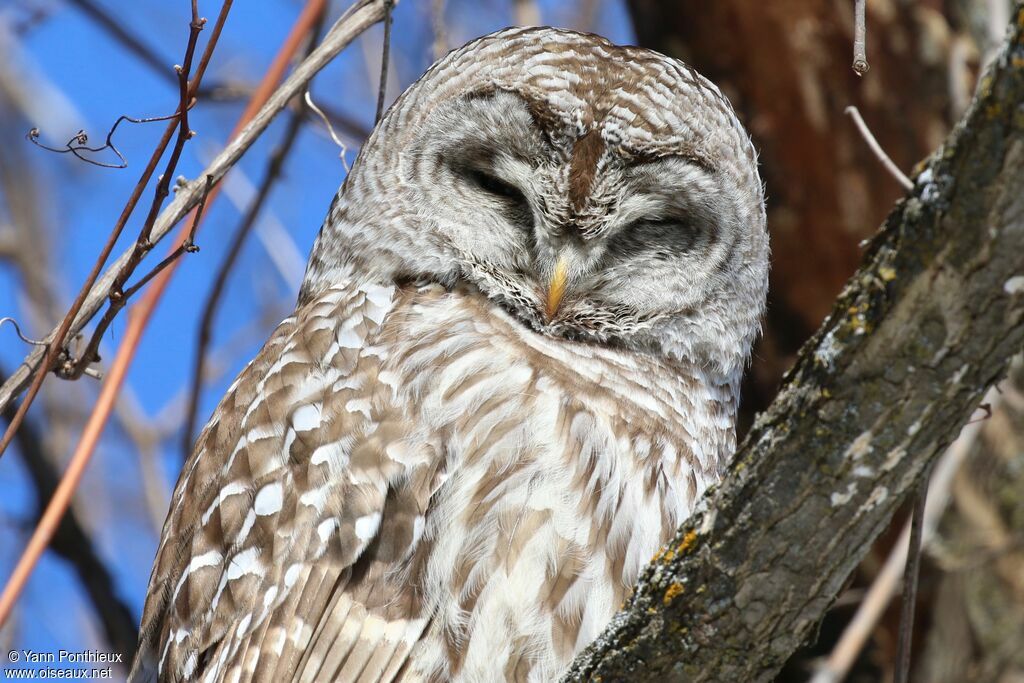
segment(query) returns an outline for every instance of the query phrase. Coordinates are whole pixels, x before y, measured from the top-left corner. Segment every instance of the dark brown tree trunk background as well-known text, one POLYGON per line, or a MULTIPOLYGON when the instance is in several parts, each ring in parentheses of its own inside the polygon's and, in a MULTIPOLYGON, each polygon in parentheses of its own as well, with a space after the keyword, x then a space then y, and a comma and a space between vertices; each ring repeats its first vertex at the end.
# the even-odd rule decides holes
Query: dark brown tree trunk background
MULTIPOLYGON (((628 0, 639 43, 687 61, 723 89, 750 130, 760 154, 762 177, 766 185, 773 255, 772 282, 764 335, 755 351, 744 394, 741 430, 770 402, 798 350, 829 311, 842 286, 861 260, 861 241, 873 234, 904 189, 883 169, 844 110, 855 105, 884 150, 905 173, 939 145, 970 99, 981 64, 1002 38, 1011 3, 976 0, 943 0, 867 2, 867 52, 871 70, 860 78, 851 69, 854 27, 853 0, 716 0, 628 0)), ((1003 520, 1001 541, 985 546, 1000 563, 1017 568, 1016 580, 1009 579, 1013 569, 963 569, 964 563, 926 559, 915 643, 915 681, 1024 681, 1024 668, 1020 653, 1024 637, 1024 564, 1002 557, 1024 546, 1023 488, 999 485, 1003 495, 990 518, 1003 520), (991 615, 995 605, 1013 606, 991 615)), ((830 612, 816 641, 792 658, 778 681, 807 681, 816 657, 827 656, 856 607, 857 597, 876 575, 907 516, 901 513, 850 581, 849 598, 830 612)), ((997 411, 1002 436, 1016 435, 1016 440, 980 439, 971 460, 992 468, 1019 468, 1011 482, 1020 483, 1020 434, 1024 433, 1024 411, 1007 406, 997 411)), ((893 603, 849 677, 850 681, 876 681, 891 676, 898 626, 898 604, 893 603)), ((954 490, 955 503, 943 524, 960 554, 979 520, 963 517, 963 484, 954 490)), ((995 486, 989 475, 985 492, 995 486)))

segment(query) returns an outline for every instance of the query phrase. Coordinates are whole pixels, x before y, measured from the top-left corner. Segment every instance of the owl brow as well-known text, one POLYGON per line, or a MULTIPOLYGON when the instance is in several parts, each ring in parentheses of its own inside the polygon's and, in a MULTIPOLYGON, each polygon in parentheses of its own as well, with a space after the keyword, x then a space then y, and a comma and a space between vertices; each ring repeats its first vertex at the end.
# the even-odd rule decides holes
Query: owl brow
POLYGON ((524 93, 514 89, 503 87, 493 83, 489 83, 464 93, 461 97, 467 101, 491 98, 501 92, 512 96, 521 101, 529 115, 535 128, 540 132, 546 143, 551 144, 550 135, 552 131, 556 131, 562 126, 562 119, 544 100, 531 97, 524 93))
POLYGON ((632 155, 627 162, 628 167, 633 168, 660 164, 672 160, 680 160, 696 167, 709 174, 714 174, 717 168, 711 157, 700 153, 692 149, 687 150, 661 153, 639 153, 632 155))

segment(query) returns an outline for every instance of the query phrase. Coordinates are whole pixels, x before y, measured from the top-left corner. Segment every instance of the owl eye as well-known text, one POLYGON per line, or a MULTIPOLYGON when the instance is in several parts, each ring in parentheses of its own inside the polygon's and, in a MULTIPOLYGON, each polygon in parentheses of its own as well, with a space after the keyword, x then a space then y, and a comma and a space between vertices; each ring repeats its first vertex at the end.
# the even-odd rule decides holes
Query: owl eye
POLYGON ((470 169, 467 173, 468 177, 478 186, 482 189, 491 194, 502 199, 510 201, 523 206, 526 206, 526 199, 522 192, 514 186, 486 172, 476 169, 470 169))
POLYGON ((636 220, 618 232, 608 244, 609 252, 622 258, 634 258, 644 255, 659 259, 666 259, 690 250, 704 238, 691 217, 678 215, 662 215, 636 220))

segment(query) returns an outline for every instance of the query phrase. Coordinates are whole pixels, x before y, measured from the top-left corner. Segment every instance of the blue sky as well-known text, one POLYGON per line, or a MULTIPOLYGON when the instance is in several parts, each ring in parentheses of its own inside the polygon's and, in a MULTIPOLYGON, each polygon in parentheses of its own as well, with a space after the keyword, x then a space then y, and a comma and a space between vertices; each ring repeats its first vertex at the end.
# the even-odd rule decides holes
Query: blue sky
MULTIPOLYGON (((118 115, 155 116, 173 112, 178 98, 172 81, 142 64, 71 4, 49 0, 6 0, 0 7, 0 57, 25 85, 30 96, 20 104, 21 117, 0 128, 1 145, 18 147, 24 167, 17 170, 36 184, 51 272, 62 305, 67 305, 85 277, 165 125, 122 125, 115 140, 130 165, 120 170, 98 168, 32 147, 24 138, 29 127, 39 126, 44 143, 60 145, 81 128, 97 143, 118 115), (33 9, 43 9, 46 17, 24 26, 33 9)), ((344 176, 337 149, 318 125, 306 125, 267 206, 260 229, 266 243, 253 234, 232 274, 215 328, 213 348, 223 360, 220 376, 205 387, 199 416, 204 421, 235 374, 253 356, 275 323, 291 310, 301 266, 332 197, 344 176)), ((200 310, 240 212, 233 200, 260 181, 267 158, 282 133, 283 118, 250 150, 229 179, 230 188, 209 209, 197 241, 202 251, 185 257, 149 326, 128 377, 127 391, 145 418, 139 422, 161 427, 155 456, 166 496, 176 479, 181 460, 179 421, 175 416, 190 371, 200 310)), ((108 566, 114 571, 119 594, 139 617, 156 542, 155 517, 144 501, 139 450, 115 422, 108 427, 84 480, 75 506, 108 566)), ((102 637, 75 575, 60 559, 48 554, 43 558, 20 601, 12 622, 0 631, 0 647, 46 651, 104 648, 102 637)), ((204 83, 256 84, 303 5, 299 0, 236 1, 204 83)), ((316 101, 371 126, 375 102, 382 30, 376 26, 319 75, 311 88, 316 101)), ((169 65, 181 62, 188 31, 189 0, 99 0, 169 65)), ((36 499, 15 452, 0 459, 0 583, 5 581, 30 535, 36 499)), ((431 0, 402 0, 395 13, 390 101, 432 63, 431 0)), ((50 377, 43 392, 61 409, 62 425, 51 425, 40 401, 30 412, 31 421, 54 443, 48 444, 62 463, 69 456, 99 385, 88 377, 72 385, 50 377)), ((200 102, 189 118, 198 135, 187 147, 176 173, 193 179, 223 144, 243 104, 200 102)), ((450 47, 513 22, 512 0, 448 0, 445 17, 450 47)), ((548 1, 539 3, 542 23, 593 30, 623 44, 634 40, 622 0, 599 1, 592 26, 578 26, 584 1, 548 1)), ((21 280, 9 264, 0 261, 0 316, 16 316, 29 336, 44 336, 56 319, 32 325, 21 280)), ((8 373, 28 351, 9 326, 0 327, 0 364, 8 373)), ((115 253, 120 253, 136 236, 152 193, 146 192, 115 253)), ((106 336, 102 356, 111 358, 125 327, 118 319, 106 336)), ((220 3, 200 2, 200 13, 213 21, 220 3)), ((11 219, 0 198, 0 229, 11 219)), ((332 21, 348 3, 331 4, 332 21)), ((357 141, 347 157, 354 160, 357 141)))

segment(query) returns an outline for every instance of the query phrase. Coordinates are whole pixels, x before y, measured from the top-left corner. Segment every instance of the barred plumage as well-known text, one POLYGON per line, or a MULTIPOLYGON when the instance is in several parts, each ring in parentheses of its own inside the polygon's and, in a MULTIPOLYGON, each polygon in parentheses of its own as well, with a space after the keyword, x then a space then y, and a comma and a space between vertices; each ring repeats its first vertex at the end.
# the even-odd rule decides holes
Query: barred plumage
POLYGON ((721 93, 686 66, 647 50, 617 47, 598 37, 551 29, 510 29, 481 39, 447 56, 398 100, 365 146, 317 238, 298 306, 233 384, 201 436, 178 482, 152 575, 133 677, 138 680, 551 681, 609 621, 647 561, 685 518, 732 454, 739 379, 763 306, 768 263, 763 203, 752 147, 721 93))

